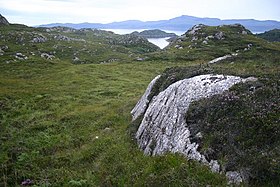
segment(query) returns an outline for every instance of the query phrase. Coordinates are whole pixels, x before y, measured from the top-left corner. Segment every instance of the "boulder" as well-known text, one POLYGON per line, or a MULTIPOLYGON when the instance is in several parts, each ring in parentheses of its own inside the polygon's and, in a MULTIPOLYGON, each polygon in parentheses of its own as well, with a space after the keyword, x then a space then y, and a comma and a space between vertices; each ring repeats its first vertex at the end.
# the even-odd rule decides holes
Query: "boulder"
POLYGON ((220 31, 221 32, 217 32, 214 37, 219 40, 223 40, 224 38, 224 33, 220 31))
POLYGON ((42 52, 41 57, 46 59, 49 60, 53 60, 54 57, 55 59, 55 56, 47 53, 43 53, 42 52))
POLYGON ((21 53, 16 53, 15 56, 16 59, 22 60, 26 60, 29 58, 27 56, 21 53))
MULTIPOLYGON (((252 80, 253 79, 245 79, 235 76, 231 76, 207 74, 208 75, 201 75, 178 81, 172 84, 153 98, 149 100, 148 97, 159 76, 152 80, 145 93, 131 112, 133 121, 139 117, 144 116, 137 131, 135 137, 140 148, 148 155, 160 155, 168 152, 177 153, 181 153, 189 159, 196 160, 210 167, 213 172, 222 172, 219 162, 220 161, 207 159, 206 156, 199 152, 199 143, 191 141, 191 133, 187 123, 186 124, 185 116, 190 104, 191 103, 198 100, 220 94, 226 91, 235 84, 252 80)), ((236 179, 231 173, 227 175, 233 180, 237 182, 237 183, 243 179, 236 179)), ((198 132, 195 138, 201 138, 202 134, 198 132)), ((237 171, 236 172, 236 176, 240 176, 237 171)))
POLYGON ((209 64, 213 64, 221 61, 232 57, 234 55, 224 55, 226 56, 219 57, 212 60, 207 63, 209 64))
POLYGON ((148 106, 149 100, 148 101, 148 96, 149 96, 152 89, 157 80, 160 78, 160 75, 159 75, 155 77, 150 83, 144 94, 138 102, 134 108, 131 112, 132 118, 133 121, 137 119, 141 114, 143 114, 148 106))

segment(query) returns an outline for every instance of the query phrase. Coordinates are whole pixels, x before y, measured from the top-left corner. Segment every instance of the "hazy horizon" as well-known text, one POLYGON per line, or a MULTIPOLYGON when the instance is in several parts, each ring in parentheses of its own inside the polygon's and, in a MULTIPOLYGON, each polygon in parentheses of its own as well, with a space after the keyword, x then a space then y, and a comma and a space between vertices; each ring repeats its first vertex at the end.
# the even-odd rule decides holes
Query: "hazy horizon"
MULTIPOLYGON (((56 22, 46 23, 46 26, 48 24, 54 24, 58 23, 65 24, 72 24, 89 23, 105 24, 117 22, 132 21, 140 21, 144 22, 155 21, 159 21, 168 20, 179 17, 183 16, 187 16, 201 18, 210 18, 224 20, 250 20, 267 21, 276 21, 280 22, 280 20, 266 19, 260 20, 262 19, 246 18, 233 18, 223 19, 216 17, 201 17, 189 15, 178 15, 178 16, 165 19, 155 20, 150 20, 146 21, 134 19, 120 20, 121 21, 105 22, 107 23, 103 22, 104 23, 100 22, 86 22, 88 21, 82 22, 56 22)), ((39 24, 41 25, 45 25, 45 24, 39 24)), ((32 25, 35 26, 37 25, 32 25)), ((144 28, 143 30, 145 30, 144 28)))
POLYGON ((186 15, 204 18, 203 17, 225 19, 245 19, 268 20, 273 20, 280 21, 280 10, 279 12, 280 2, 277 0, 233 0, 229 2, 222 0, 214 0, 210 1, 206 0, 198 0, 194 1, 190 0, 176 0, 171 3, 167 0, 156 0, 152 1, 148 0, 137 1, 125 0, 106 0, 108 1, 96 0, 91 1, 89 0, 10 0, 8 1, 0 0, 0 13, 8 19, 12 23, 18 23, 25 24, 30 26, 53 23, 81 23, 85 22, 94 23, 108 23, 129 20, 154 21, 171 19, 182 15, 186 15))

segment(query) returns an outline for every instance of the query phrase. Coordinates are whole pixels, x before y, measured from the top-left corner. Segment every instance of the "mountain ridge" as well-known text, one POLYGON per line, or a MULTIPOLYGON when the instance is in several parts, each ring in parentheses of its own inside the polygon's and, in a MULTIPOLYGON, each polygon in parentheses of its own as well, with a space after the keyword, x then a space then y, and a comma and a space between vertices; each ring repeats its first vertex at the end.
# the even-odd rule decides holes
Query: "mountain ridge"
POLYGON ((275 20, 266 20, 244 19, 230 19, 208 18, 209 17, 203 18, 193 16, 183 15, 178 17, 177 17, 166 20, 151 21, 129 20, 122 21, 109 23, 105 24, 101 23, 89 23, 85 22, 81 23, 55 23, 39 25, 39 27, 45 27, 64 26, 76 28, 78 29, 83 28, 111 29, 152 29, 173 30, 184 31, 189 29, 194 25, 199 24, 203 24, 211 26, 225 25, 238 23, 243 25, 247 28, 253 32, 263 32, 277 28, 280 28, 280 22, 275 20))

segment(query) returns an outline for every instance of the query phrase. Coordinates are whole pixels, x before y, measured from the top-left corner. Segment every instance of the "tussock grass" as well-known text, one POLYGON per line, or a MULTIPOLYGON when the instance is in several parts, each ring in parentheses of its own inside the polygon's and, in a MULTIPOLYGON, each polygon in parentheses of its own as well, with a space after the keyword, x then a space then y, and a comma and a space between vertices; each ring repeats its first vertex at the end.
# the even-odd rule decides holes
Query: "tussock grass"
POLYGON ((131 120, 130 111, 145 90, 148 83, 158 74, 162 73, 165 68, 177 65, 181 66, 186 63, 166 63, 152 62, 75 65, 63 61, 55 64, 27 61, 21 63, 9 64, 1 63, 1 87, 0 91, 1 123, 0 140, 1 185, 18 186, 26 179, 30 179, 38 186, 156 186, 204 186, 208 184, 217 185, 225 184, 224 178, 211 173, 208 169, 193 162, 190 162, 178 155, 170 155, 151 157, 144 156, 127 132, 131 120))

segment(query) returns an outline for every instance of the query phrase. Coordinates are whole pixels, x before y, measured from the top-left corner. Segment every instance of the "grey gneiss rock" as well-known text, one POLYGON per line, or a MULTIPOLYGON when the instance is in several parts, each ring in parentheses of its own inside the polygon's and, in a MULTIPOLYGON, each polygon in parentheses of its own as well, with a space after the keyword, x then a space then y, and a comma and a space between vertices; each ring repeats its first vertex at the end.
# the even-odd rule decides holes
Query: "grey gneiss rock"
POLYGON ((47 41, 48 40, 45 36, 41 34, 37 34, 37 36, 33 36, 35 37, 30 41, 33 43, 43 43, 47 41))
POLYGON ((3 25, 9 25, 9 23, 5 17, 3 17, 0 13, 0 26, 3 25))
MULTIPOLYGON (((187 158, 199 161, 210 167, 213 172, 221 172, 219 163, 215 160, 207 160, 205 156, 198 151, 199 144, 195 142, 191 142, 190 137, 191 134, 185 119, 185 116, 191 102, 218 94, 220 94, 227 90, 234 85, 241 82, 245 82, 252 79, 243 79, 239 77, 207 74, 208 75, 201 75, 178 81, 172 84, 167 88, 156 96, 153 97, 151 101, 148 101, 147 97, 156 81, 160 77, 156 77, 149 85, 144 95, 132 111, 133 119, 134 120, 139 116, 144 114, 143 119, 136 133, 136 139, 140 148, 143 149, 145 154, 152 155, 160 155, 169 152, 180 153, 186 156, 187 158)), ((230 180, 235 181, 235 178, 230 180)))
POLYGON ((238 53, 234 53, 230 55, 227 55, 220 57, 214 59, 208 62, 208 64, 213 64, 221 61, 229 58, 234 57, 238 55, 238 53))
POLYGON ((55 56, 47 53, 43 53, 42 52, 41 57, 46 59, 49 60, 53 60, 54 57, 55 59, 55 56))
POLYGON ((136 120, 141 114, 143 114, 148 106, 149 102, 148 97, 149 96, 152 89, 157 80, 160 78, 160 75, 159 75, 155 77, 150 83, 144 94, 138 102, 134 108, 131 112, 132 116, 132 120, 136 120))

